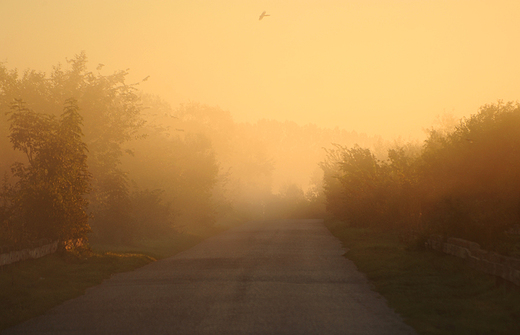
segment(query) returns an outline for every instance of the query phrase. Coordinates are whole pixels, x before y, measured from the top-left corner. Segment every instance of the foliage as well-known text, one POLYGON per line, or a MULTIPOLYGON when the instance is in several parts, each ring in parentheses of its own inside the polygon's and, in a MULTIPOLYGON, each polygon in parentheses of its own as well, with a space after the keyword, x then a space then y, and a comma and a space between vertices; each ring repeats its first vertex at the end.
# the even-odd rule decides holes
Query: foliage
MULTIPOLYGON (((122 208, 122 198, 128 197, 128 181, 120 166, 124 151, 122 145, 137 136, 137 131, 144 123, 140 113, 142 108, 136 85, 128 85, 125 80, 129 70, 115 72, 110 75, 102 75, 100 65, 96 74, 87 70, 87 58, 84 52, 67 61, 70 68, 64 69, 59 63, 50 74, 33 70, 26 70, 21 74, 16 70, 8 70, 4 64, 0 64, 0 112, 8 112, 8 106, 17 99, 23 99, 27 109, 37 109, 46 117, 28 114, 24 122, 29 122, 36 133, 56 116, 56 112, 67 99, 74 98, 77 102, 83 122, 84 140, 89 149, 88 162, 89 169, 92 174, 92 190, 89 196, 94 212, 94 221, 105 216, 105 212, 98 214, 97 210, 122 208)), ((18 132, 17 136, 21 151, 25 152, 30 161, 34 145, 40 144, 26 142, 21 136, 32 138, 34 134, 18 132)), ((5 150, 6 145, 0 140, 0 152, 5 150)), ((23 173, 21 169, 18 174, 23 173)))
POLYGON ((356 146, 349 148, 337 145, 334 150, 329 150, 327 158, 321 165, 325 172, 324 180, 327 199, 327 209, 337 217, 346 220, 352 225, 361 225, 394 226, 401 219, 395 197, 395 193, 401 193, 406 184, 401 170, 406 168, 407 161, 403 150, 389 150, 390 159, 386 162, 378 160, 370 150, 356 146))
POLYGON ((131 203, 127 177, 125 173, 119 168, 117 168, 103 175, 102 179, 98 179, 98 190, 93 194, 94 204, 93 208, 95 215, 92 225, 95 231, 93 236, 114 243, 130 242, 132 239, 132 235, 128 225, 130 218, 131 203))
POLYGON ((7 173, 5 173, 0 190, 0 230, 3 234, 0 234, 0 245, 8 245, 14 243, 20 239, 14 226, 13 217, 13 200, 15 195, 15 191, 9 180, 7 173))
POLYGON ((432 233, 469 239, 477 242, 488 248, 496 248, 508 228, 520 222, 520 104, 499 102, 493 105, 484 105, 478 113, 460 121, 457 126, 428 130, 428 137, 420 151, 415 150, 408 145, 389 148, 387 160, 378 161, 370 150, 355 146, 351 148, 338 146, 327 151, 327 157, 321 164, 324 174, 324 186, 327 202, 327 209, 337 217, 355 226, 372 226, 387 229, 399 229, 404 235, 413 235, 417 238, 422 235, 432 233))
MULTIPOLYGON (((128 70, 106 75, 101 64, 94 71, 88 70, 86 53, 80 53, 62 65, 58 63, 49 74, 29 69, 22 72, 8 69, 4 63, 0 64, 0 136, 0 154, 4 160, 0 161, 0 170, 6 170, 15 161, 28 162, 28 158, 20 157, 21 150, 14 151, 7 140, 8 131, 3 120, 11 102, 23 98, 28 109, 37 110, 45 115, 57 117, 56 109, 62 107, 65 100, 73 96, 77 101, 83 121, 84 140, 89 149, 87 161, 92 177, 92 190, 87 194, 93 216, 89 222, 93 230, 91 238, 107 242, 134 243, 141 237, 144 224, 152 231, 205 230, 217 225, 227 225, 261 217, 266 210, 275 209, 284 215, 321 215, 323 198, 320 189, 305 193, 298 201, 277 193, 286 184, 292 184, 301 191, 306 190, 310 175, 318 169, 317 164, 324 155, 322 147, 333 141, 371 143, 374 139, 363 134, 336 129, 322 129, 314 125, 300 126, 293 122, 261 120, 254 124, 234 122, 230 113, 217 107, 191 102, 173 108, 159 98, 139 92, 139 83, 127 84, 128 70), (137 199, 144 195, 147 191, 147 198, 160 214, 145 222, 137 199), (284 209, 281 203, 289 207, 284 209)), ((10 202, 7 192, 4 201, 10 202)), ((11 215, 3 210, 2 216, 11 215)))
POLYGON ((506 229, 520 222, 520 138, 520 104, 498 102, 494 105, 484 105, 477 114, 462 120, 453 132, 441 138, 432 133, 424 148, 422 169, 425 181, 432 191, 426 201, 427 217, 435 230, 454 236, 471 239, 492 247, 506 229))
POLYGON ((216 209, 213 205, 212 196, 212 191, 217 181, 219 171, 219 167, 210 140, 202 134, 188 134, 183 141, 183 148, 188 154, 183 156, 183 165, 179 172, 179 189, 175 199, 177 202, 176 207, 183 218, 183 222, 184 226, 187 231, 202 234, 207 230, 211 230, 215 222, 216 209))
POLYGON ((280 187, 278 194, 272 196, 266 200, 263 217, 265 219, 298 219, 323 218, 325 214, 325 210, 323 198, 323 193, 320 185, 313 184, 305 193, 301 187, 294 183, 286 183, 280 187))
POLYGON ((134 238, 145 239, 157 239, 175 232, 174 217, 170 203, 164 203, 163 196, 164 190, 159 189, 151 190, 147 189, 143 190, 138 189, 131 193, 131 222, 129 227, 132 231, 134 238))
MULTIPOLYGON (((88 203, 86 196, 90 190, 90 174, 87 167, 87 148, 82 139, 81 125, 82 121, 76 101, 72 99, 66 101, 64 111, 59 118, 49 115, 36 113, 25 107, 21 99, 12 104, 9 116, 11 132, 9 136, 14 148, 25 153, 28 160, 28 165, 19 162, 14 164, 12 169, 17 181, 11 193, 11 213, 6 219, 17 234, 11 233, 12 243, 19 243, 23 240, 33 241, 43 238, 65 240, 85 238, 90 230, 87 211, 88 203)), ((4 208, 8 208, 4 203, 4 208)))
MULTIPOLYGON (((214 141, 202 130, 210 125, 204 123, 204 113, 200 112, 201 121, 194 117, 185 117, 190 120, 187 125, 183 123, 172 108, 164 102, 151 96, 144 96, 143 100, 148 108, 143 112, 148 121, 139 132, 142 137, 129 143, 132 147, 133 154, 123 158, 123 164, 127 168, 130 181, 135 186, 130 195, 132 206, 137 206, 136 210, 131 212, 133 225, 141 220, 151 232, 184 230, 199 233, 206 229, 211 230, 216 221, 217 210, 221 209, 218 205, 225 206, 224 201, 213 196, 219 180, 225 180, 225 174, 221 174, 214 147, 214 141), (148 220, 138 218, 144 211, 137 208, 142 207, 135 200, 145 196, 161 215, 151 215, 148 220)), ((208 113, 213 109, 207 108, 208 113)))

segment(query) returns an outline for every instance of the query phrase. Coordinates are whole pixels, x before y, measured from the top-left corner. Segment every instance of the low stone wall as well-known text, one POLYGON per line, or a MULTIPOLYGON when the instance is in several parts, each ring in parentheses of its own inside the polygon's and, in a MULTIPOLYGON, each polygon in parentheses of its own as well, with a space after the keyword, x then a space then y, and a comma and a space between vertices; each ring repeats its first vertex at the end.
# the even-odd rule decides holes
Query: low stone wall
POLYGON ((58 241, 50 242, 52 241, 39 241, 36 245, 29 248, 24 249, 20 250, 10 250, 7 248, 0 248, 0 266, 11 264, 20 261, 39 258, 53 253, 57 251, 58 245, 58 241))
POLYGON ((426 243, 429 248, 462 258, 466 260, 470 266, 476 269, 502 278, 515 284, 520 286, 520 259, 516 258, 508 257, 499 254, 495 252, 491 252, 481 249, 480 244, 457 238, 447 238, 446 240, 440 236, 431 236, 426 243))

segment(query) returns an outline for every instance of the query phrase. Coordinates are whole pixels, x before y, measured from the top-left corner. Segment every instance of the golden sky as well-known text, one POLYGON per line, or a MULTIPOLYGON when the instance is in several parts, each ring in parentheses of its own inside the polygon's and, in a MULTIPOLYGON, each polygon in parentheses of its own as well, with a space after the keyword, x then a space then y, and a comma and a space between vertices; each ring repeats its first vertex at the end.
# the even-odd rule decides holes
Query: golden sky
POLYGON ((8 67, 49 71, 52 66, 85 50, 90 61, 90 69, 94 71, 98 63, 106 64, 101 73, 130 68, 130 81, 137 81, 149 75, 150 79, 142 84, 142 90, 159 95, 174 105, 191 100, 229 110, 236 121, 255 121, 262 118, 296 121, 300 124, 313 123, 319 126, 336 127, 389 137, 398 136, 420 136, 423 128, 431 125, 436 115, 448 112, 460 117, 477 112, 480 105, 500 100, 520 100, 520 0, 286 0, 204 0, 0 0, 0 61, 7 62, 8 67), (265 10, 271 15, 259 21, 258 17, 265 10))

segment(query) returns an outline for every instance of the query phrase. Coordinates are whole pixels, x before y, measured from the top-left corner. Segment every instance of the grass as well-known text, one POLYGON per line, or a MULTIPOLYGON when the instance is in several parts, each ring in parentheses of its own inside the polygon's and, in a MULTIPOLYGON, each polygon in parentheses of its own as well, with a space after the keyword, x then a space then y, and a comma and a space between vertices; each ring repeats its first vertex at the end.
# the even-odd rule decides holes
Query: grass
POLYGON ((480 272, 468 267, 462 259, 427 250, 411 249, 400 243, 394 234, 378 232, 368 229, 348 227, 329 220, 326 224, 333 234, 340 239, 348 250, 346 257, 352 260, 361 272, 365 273, 373 285, 374 289, 386 298, 390 307, 395 310, 420 334, 520 334, 520 287, 480 272))
POLYGON ((152 241, 144 241, 131 246, 92 245, 93 253, 79 255, 69 254, 53 254, 37 259, 20 262, 5 266, 0 268, 0 331, 36 316, 41 315, 51 308, 77 296, 84 294, 86 289, 99 284, 113 274, 133 270, 161 258, 167 257, 187 249, 200 242, 203 238, 191 235, 177 235, 172 238, 168 238, 152 241))
POLYGON ((94 251, 98 253, 108 252, 145 254, 156 259, 160 259, 172 256, 195 245, 205 239, 202 237, 190 234, 177 234, 164 238, 155 240, 153 239, 139 241, 131 245, 121 244, 122 245, 105 244, 93 242, 91 246, 94 251))

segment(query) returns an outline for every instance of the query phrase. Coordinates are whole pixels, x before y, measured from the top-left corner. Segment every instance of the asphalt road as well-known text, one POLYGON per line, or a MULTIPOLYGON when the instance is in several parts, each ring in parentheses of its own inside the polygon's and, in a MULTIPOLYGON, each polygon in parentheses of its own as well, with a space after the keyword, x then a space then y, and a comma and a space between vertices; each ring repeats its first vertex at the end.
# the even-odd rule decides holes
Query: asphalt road
POLYGON ((403 322, 398 315, 388 308, 384 299, 371 290, 367 281, 351 262, 343 257, 344 251, 339 241, 332 236, 319 220, 277 221, 251 222, 225 232, 173 257, 152 263, 135 271, 116 275, 97 286, 87 290, 86 294, 56 307, 44 315, 7 330, 4 334, 414 334, 413 330, 403 322))

